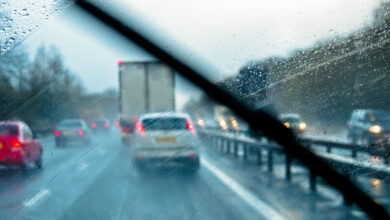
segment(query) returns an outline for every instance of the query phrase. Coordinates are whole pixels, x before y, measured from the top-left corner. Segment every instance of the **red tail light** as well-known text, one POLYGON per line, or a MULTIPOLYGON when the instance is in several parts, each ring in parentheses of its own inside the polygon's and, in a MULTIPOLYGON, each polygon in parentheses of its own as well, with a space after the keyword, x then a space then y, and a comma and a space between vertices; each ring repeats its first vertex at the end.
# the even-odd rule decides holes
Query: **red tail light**
POLYGON ((91 124, 92 128, 96 128, 97 124, 96 126, 96 123, 92 123, 92 126, 91 124))
POLYGON ((115 125, 118 126, 119 126, 119 121, 115 121, 115 125))
POLYGON ((55 136, 60 136, 61 132, 60 134, 60 131, 56 130, 55 132, 55 136))
POLYGON ((145 132, 143 124, 139 122, 136 122, 136 128, 139 133, 143 136, 145 136, 145 132))
POLYGON ((16 140, 17 141, 13 141, 11 146, 12 148, 12 149, 16 150, 21 148, 22 147, 22 143, 20 141, 16 140))
POLYGON ((192 159, 196 158, 196 154, 191 154, 190 153, 189 158, 192 159))
POLYGON ((103 127, 104 126, 105 127, 109 127, 109 124, 108 123, 104 123, 103 127))
POLYGON ((78 133, 81 137, 82 136, 84 135, 84 131, 83 130, 79 130, 78 133))
POLYGON ((192 132, 194 135, 195 133, 194 125, 188 120, 186 120, 188 130, 192 132))

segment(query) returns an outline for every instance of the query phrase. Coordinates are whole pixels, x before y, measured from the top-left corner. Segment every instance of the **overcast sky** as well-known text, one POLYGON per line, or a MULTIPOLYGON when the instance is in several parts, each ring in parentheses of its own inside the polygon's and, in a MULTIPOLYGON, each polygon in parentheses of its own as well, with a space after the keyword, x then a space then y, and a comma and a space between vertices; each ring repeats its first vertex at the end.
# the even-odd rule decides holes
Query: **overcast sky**
MULTIPOLYGON (((198 0, 194 1, 176 0, 130 0, 126 1, 112 0, 110 5, 120 5, 116 10, 126 17, 136 17, 136 21, 144 28, 162 37, 168 43, 181 46, 196 57, 206 60, 219 70, 219 77, 235 73, 246 61, 280 55, 286 55, 295 49, 307 47, 320 40, 346 34, 369 24, 372 20, 372 12, 379 5, 380 0, 271 0, 239 0, 235 1, 221 0, 198 0)), ((69 68, 76 73, 83 82, 88 91, 101 91, 110 87, 116 88, 118 84, 117 73, 117 63, 120 59, 125 61, 151 59, 146 54, 120 37, 110 32, 90 18, 71 7, 51 19, 43 25, 33 34, 22 43, 33 53, 39 45, 55 45, 62 53, 69 68)))

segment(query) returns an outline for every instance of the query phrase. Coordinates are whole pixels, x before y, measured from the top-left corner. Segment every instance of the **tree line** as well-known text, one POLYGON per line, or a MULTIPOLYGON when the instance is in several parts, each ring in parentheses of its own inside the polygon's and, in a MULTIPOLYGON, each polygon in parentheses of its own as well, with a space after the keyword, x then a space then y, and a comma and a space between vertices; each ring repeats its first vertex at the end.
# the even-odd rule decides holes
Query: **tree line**
POLYGON ((110 111, 112 115, 116 113, 114 108, 104 109, 105 102, 110 102, 109 106, 117 106, 111 102, 116 102, 116 90, 111 90, 103 93, 87 94, 81 82, 72 71, 67 68, 60 52, 53 46, 48 48, 41 46, 37 51, 34 58, 31 60, 27 52, 22 47, 18 46, 8 52, 0 58, 0 120, 6 120, 15 119, 24 121, 34 128, 34 130, 51 130, 56 123, 65 118, 72 118, 79 117, 86 111, 93 109, 103 112, 110 111))

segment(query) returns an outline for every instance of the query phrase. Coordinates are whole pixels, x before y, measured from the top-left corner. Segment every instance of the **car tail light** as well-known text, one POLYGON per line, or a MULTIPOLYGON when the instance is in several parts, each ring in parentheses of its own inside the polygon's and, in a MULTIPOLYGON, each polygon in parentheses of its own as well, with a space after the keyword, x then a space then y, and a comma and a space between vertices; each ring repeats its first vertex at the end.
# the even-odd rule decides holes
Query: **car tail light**
POLYGON ((139 122, 136 122, 136 128, 139 133, 143 136, 145 136, 145 132, 143 124, 139 122))
POLYGON ((196 154, 191 154, 190 153, 189 158, 192 159, 196 158, 196 154))
POLYGON ((96 128, 97 124, 96 126, 96 123, 92 123, 92 128, 96 128))
POLYGON ((60 131, 56 130, 55 132, 55 136, 60 136, 61 132, 60 134, 60 131))
POLYGON ((84 135, 84 131, 83 130, 79 130, 78 133, 81 137, 82 136, 84 135))
POLYGON ((21 149, 22 145, 22 143, 20 141, 16 140, 12 142, 11 146, 13 150, 16 150, 21 149))
POLYGON ((115 125, 119 127, 119 121, 115 121, 115 125))
POLYGON ((186 120, 188 130, 192 132, 194 135, 195 133, 194 125, 188 120, 186 120))
POLYGON ((108 126, 109 128, 109 124, 108 123, 104 123, 103 126, 107 128, 108 126))

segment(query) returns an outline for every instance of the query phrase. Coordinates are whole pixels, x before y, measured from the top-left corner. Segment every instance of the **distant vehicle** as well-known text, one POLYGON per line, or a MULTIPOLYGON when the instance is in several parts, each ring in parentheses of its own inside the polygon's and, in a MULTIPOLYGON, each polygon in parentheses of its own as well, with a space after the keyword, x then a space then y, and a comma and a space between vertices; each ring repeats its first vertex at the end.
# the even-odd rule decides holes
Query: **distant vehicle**
POLYGON ((0 165, 9 166, 16 166, 21 168, 26 169, 32 165, 39 169, 43 168, 42 167, 42 153, 43 151, 41 143, 35 139, 30 129, 25 123, 17 121, 4 121, 0 123, 0 165))
POLYGON ((218 130, 219 128, 218 122, 215 119, 211 118, 204 117, 200 118, 200 116, 196 122, 196 127, 200 128, 201 129, 214 130, 218 130))
POLYGON ((293 113, 283 113, 285 114, 281 114, 279 118, 280 120, 284 125, 286 127, 290 129, 297 135, 303 135, 305 131, 307 126, 306 123, 301 120, 301 116, 299 114, 293 113))
POLYGON ((104 118, 98 118, 100 119, 96 119, 92 121, 91 126, 92 131, 96 132, 99 131, 110 131, 111 129, 111 125, 108 119, 104 118))
POLYGON ((73 141, 80 141, 84 143, 84 144, 88 144, 91 142, 90 135, 90 131, 86 123, 81 119, 65 119, 60 122, 57 127, 55 131, 55 142, 56 146, 65 146, 68 142, 73 141))
POLYGON ((348 136, 353 143, 360 141, 364 144, 370 145, 385 141, 387 143, 390 137, 390 112, 382 110, 359 109, 353 111, 351 115, 350 121, 348 123, 348 136))
POLYGON ((119 122, 122 133, 122 141, 127 142, 130 138, 135 126, 138 116, 144 113, 153 112, 175 111, 175 86, 174 71, 168 66, 158 61, 132 62, 120 62, 119 64, 119 79, 120 101, 119 109, 120 111, 120 118, 119 122))
POLYGON ((136 125, 136 130, 134 138, 134 146, 132 149, 133 160, 136 166, 141 168, 151 163, 166 165, 172 164, 183 165, 189 168, 191 172, 196 172, 199 168, 200 164, 199 157, 199 147, 194 126, 187 114, 172 112, 167 112, 163 113, 151 113, 143 115, 138 121, 136 125))

